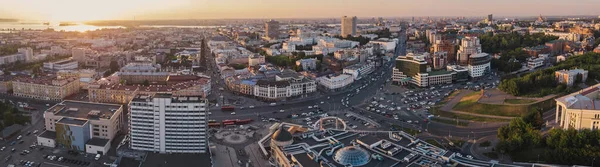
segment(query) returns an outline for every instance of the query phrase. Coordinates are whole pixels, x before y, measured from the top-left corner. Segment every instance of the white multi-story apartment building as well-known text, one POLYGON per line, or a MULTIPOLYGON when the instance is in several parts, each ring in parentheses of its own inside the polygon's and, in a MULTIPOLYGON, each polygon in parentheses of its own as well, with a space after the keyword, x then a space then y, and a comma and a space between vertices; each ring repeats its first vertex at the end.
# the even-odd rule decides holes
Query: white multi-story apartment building
POLYGON ((152 96, 146 95, 136 95, 129 104, 130 146, 133 150, 138 150, 165 153, 206 153, 208 140, 207 135, 208 105, 208 101, 200 96, 181 96, 177 97, 170 94, 156 94, 152 96))
POLYGON ((369 62, 365 63, 360 63, 353 65, 347 67, 343 69, 343 73, 352 75, 354 80, 359 80, 363 77, 371 73, 375 70, 375 63, 373 62, 369 62))
POLYGON ((325 88, 332 90, 342 88, 353 83, 354 81, 353 76, 349 74, 342 74, 338 75, 330 75, 324 76, 317 78, 318 83, 325 88))
POLYGON ((0 55, 0 65, 10 64, 18 62, 23 62, 21 63, 29 62, 33 57, 33 52, 32 48, 19 48, 17 53, 9 55, 0 55))
POLYGON ((544 60, 546 59, 539 57, 541 58, 528 58, 527 61, 527 67, 528 67, 532 69, 534 69, 540 67, 544 65, 544 60))

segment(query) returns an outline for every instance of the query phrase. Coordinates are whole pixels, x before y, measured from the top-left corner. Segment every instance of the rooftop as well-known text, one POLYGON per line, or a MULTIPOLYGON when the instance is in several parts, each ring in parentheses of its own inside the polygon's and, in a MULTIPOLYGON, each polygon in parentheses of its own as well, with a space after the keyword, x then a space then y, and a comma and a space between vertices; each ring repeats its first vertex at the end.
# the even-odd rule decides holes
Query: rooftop
POLYGON ((74 125, 81 126, 85 125, 88 121, 83 119, 76 119, 68 117, 64 117, 58 121, 58 123, 74 125))
POLYGON ((568 109, 581 109, 596 110, 600 110, 600 84, 595 84, 597 85, 592 86, 565 96, 557 98, 556 101, 565 104, 568 109))
POLYGON ((102 146, 102 147, 109 143, 109 140, 108 139, 92 138, 85 144, 89 145, 98 146, 102 146))
POLYGON ((54 131, 47 131, 47 130, 43 132, 39 135, 37 136, 40 137, 51 139, 55 139, 56 137, 56 132, 54 131))
POLYGON ((172 94, 168 93, 156 93, 158 94, 150 95, 138 94, 131 100, 134 101, 140 101, 144 102, 145 101, 149 101, 154 98, 170 98, 173 100, 170 102, 175 103, 184 103, 199 102, 203 102, 206 100, 201 96, 173 96, 172 94))
POLYGON ((46 110, 46 112, 53 112, 55 115, 60 116, 89 120, 90 119, 94 120, 103 119, 110 119, 114 113, 121 109, 122 105, 100 103, 96 103, 79 101, 71 101, 67 100, 60 103, 46 110))
POLYGON ((146 86, 139 84, 132 85, 114 84, 106 83, 108 84, 101 84, 100 82, 96 83, 97 87, 96 89, 117 90, 122 90, 133 91, 137 89, 140 91, 153 92, 165 92, 174 91, 191 88, 191 87, 199 85, 205 85, 209 83, 210 79, 197 76, 170 76, 166 84, 153 84, 146 86))

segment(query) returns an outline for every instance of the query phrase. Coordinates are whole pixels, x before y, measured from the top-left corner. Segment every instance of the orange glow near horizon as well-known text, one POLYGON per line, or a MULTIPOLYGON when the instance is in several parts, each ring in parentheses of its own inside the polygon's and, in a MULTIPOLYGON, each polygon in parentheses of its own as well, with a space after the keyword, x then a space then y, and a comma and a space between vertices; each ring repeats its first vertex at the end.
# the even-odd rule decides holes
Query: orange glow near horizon
POLYGON ((599 0, 580 0, 576 3, 570 1, 546 0, 541 5, 538 0, 504 0, 500 1, 484 0, 421 0, 417 1, 411 0, 354 0, 2 0, 0 7, 0 18, 13 18, 27 20, 40 20, 56 22, 69 21, 114 20, 130 20, 134 18, 141 20, 158 19, 209 19, 242 18, 336 18, 346 15, 366 18, 379 17, 428 16, 472 16, 483 17, 490 13, 496 16, 535 16, 542 15, 547 16, 570 15, 599 15, 600 11, 596 9, 600 4, 599 0))

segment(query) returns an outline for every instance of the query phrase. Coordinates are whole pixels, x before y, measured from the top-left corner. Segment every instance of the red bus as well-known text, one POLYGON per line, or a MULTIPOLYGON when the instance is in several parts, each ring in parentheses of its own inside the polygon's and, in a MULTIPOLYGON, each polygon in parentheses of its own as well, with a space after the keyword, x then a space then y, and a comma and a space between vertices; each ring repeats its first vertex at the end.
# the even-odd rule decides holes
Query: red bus
POLYGON ((223 111, 235 111, 235 107, 233 106, 222 106, 221 109, 223 111))
POLYGON ((223 125, 235 125, 235 122, 223 122, 223 125))
POLYGON ((221 125, 221 123, 208 123, 208 126, 211 127, 220 127, 221 125))
POLYGON ((239 125, 247 124, 253 121, 252 119, 246 119, 244 120, 236 120, 236 124, 239 125))

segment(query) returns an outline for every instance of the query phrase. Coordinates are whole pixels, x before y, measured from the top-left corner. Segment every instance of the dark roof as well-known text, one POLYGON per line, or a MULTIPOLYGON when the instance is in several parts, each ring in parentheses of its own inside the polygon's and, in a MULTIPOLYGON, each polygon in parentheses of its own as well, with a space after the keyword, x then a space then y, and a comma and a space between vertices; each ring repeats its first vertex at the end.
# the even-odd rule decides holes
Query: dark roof
POLYGON ((47 131, 47 130, 43 132, 39 135, 37 136, 40 137, 51 139, 55 139, 56 137, 56 132, 52 131, 47 131))
POLYGON ((200 154, 163 154, 153 153, 149 152, 146 157, 144 162, 142 162, 141 167, 204 167, 213 166, 210 155, 208 153, 200 154))
POLYGON ((67 124, 69 124, 81 126, 87 123, 88 122, 87 120, 79 119, 75 119, 67 117, 64 117, 58 121, 58 123, 67 124))
POLYGON ((121 157, 118 161, 117 163, 118 163, 117 167, 136 167, 140 166, 140 161, 138 161, 134 159, 125 157, 121 157))
POLYGON ((23 128, 23 126, 19 124, 14 124, 10 126, 5 128, 0 132, 2 136, 0 137, 4 138, 8 137, 19 131, 23 128))
POLYGON ((262 80, 258 80, 256 83, 256 85, 263 86, 270 86, 281 87, 285 87, 290 85, 288 81, 276 81, 262 80))
POLYGON ((109 143, 109 140, 107 139, 93 138, 89 140, 88 141, 86 144, 87 145, 102 146, 102 147, 109 143))
POLYGON ((272 134, 271 139, 275 140, 276 141, 289 141, 293 139, 293 138, 292 134, 288 131, 280 127, 281 128, 272 134))

